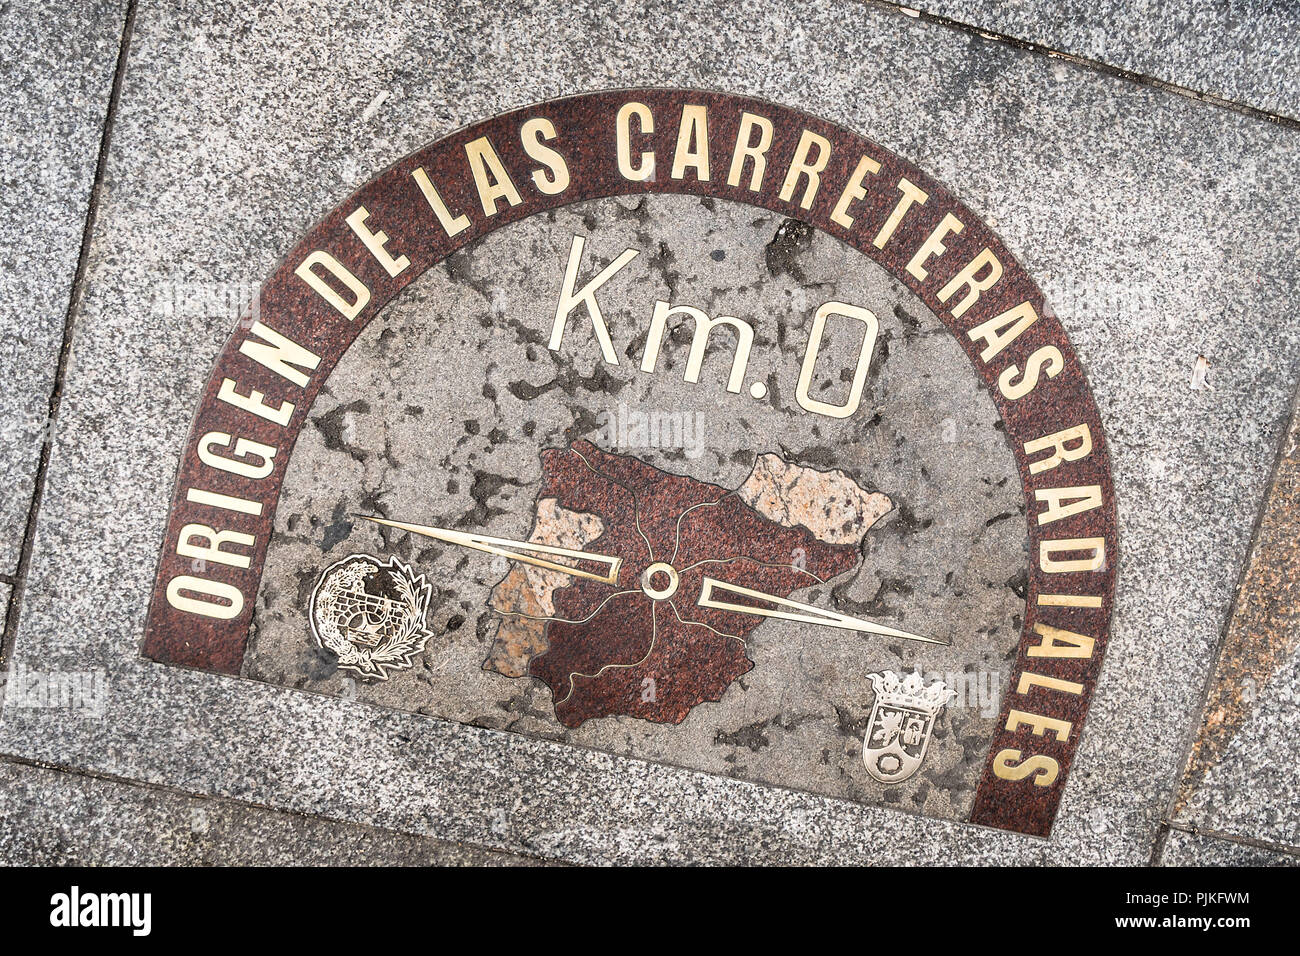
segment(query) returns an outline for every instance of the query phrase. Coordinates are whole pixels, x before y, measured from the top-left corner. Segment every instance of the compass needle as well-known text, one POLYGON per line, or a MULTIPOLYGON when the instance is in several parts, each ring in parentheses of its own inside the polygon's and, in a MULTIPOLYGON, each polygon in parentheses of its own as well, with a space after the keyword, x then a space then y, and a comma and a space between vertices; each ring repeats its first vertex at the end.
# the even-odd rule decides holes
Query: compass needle
POLYGON ((700 595, 696 602, 698 606, 780 619, 820 625, 946 646, 950 642, 903 631, 829 610, 705 576, 702 581, 700 595), (740 604, 718 599, 714 593, 722 593, 767 602, 777 607, 771 608, 760 607, 749 604, 740 604))
POLYGON ((438 540, 450 544, 504 557, 511 560, 576 577, 592 580, 612 585, 616 584, 622 565, 622 558, 560 547, 391 520, 356 513, 354 516, 370 522, 438 540), (548 555, 599 564, 609 568, 603 573, 597 573, 557 562, 537 555, 548 555))

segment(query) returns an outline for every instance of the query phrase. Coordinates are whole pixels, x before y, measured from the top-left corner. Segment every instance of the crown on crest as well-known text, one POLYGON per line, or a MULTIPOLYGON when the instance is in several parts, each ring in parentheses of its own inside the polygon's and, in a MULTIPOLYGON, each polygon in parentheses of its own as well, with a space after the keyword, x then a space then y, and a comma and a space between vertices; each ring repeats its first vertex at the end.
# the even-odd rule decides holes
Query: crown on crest
POLYGON ((927 685, 921 673, 917 671, 903 677, 892 671, 868 674, 879 703, 886 706, 904 707, 923 711, 932 716, 957 694, 945 684, 943 680, 936 679, 927 685))

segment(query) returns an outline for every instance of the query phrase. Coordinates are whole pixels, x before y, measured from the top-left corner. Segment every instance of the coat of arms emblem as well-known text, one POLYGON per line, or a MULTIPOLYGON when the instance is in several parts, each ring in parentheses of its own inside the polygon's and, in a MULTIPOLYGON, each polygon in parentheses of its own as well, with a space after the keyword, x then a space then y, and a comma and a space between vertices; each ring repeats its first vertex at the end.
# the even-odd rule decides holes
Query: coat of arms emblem
POLYGON ((408 669, 431 635, 424 624, 433 588, 418 574, 394 556, 385 563, 371 555, 353 554, 324 569, 313 591, 309 608, 310 627, 318 645, 338 655, 338 667, 353 671, 361 676, 386 680, 390 670, 408 669))
POLYGON ((936 680, 927 685, 919 671, 902 677, 891 671, 868 674, 875 693, 875 699, 864 739, 863 758, 867 770, 872 777, 883 783, 890 784, 902 782, 914 774, 924 760, 935 720, 946 704, 956 694, 941 680, 936 680))

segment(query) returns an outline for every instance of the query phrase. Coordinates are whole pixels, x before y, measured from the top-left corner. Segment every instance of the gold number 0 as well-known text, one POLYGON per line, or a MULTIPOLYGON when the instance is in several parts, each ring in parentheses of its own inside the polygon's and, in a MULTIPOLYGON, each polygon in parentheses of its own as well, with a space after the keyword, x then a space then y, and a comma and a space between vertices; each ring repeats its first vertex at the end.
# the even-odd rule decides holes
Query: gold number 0
POLYGON ((807 410, 835 418, 847 418, 856 411, 860 403, 878 332, 877 317, 867 309, 840 302, 831 301, 824 304, 816 311, 795 394, 799 405, 807 410), (850 392, 845 404, 839 407, 809 397, 809 390, 827 319, 831 315, 840 315, 861 321, 864 325, 864 335, 850 392))

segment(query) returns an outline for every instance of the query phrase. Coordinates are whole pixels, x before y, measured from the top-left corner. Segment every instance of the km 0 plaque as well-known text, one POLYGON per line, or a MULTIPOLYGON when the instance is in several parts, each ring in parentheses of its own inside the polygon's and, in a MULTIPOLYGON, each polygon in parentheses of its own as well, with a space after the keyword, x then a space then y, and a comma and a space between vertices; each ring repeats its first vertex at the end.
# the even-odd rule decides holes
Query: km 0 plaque
POLYGON ((1041 292, 993 233, 943 187, 888 150, 831 123, 763 101, 698 90, 641 89, 567 97, 505 114, 452 134, 399 161, 346 200, 289 253, 217 358, 183 453, 142 650, 147 657, 744 779, 1044 836, 1056 813, 1106 646, 1117 555, 1115 512, 1105 438, 1082 368, 1041 292))

